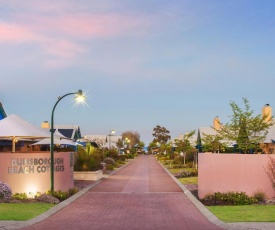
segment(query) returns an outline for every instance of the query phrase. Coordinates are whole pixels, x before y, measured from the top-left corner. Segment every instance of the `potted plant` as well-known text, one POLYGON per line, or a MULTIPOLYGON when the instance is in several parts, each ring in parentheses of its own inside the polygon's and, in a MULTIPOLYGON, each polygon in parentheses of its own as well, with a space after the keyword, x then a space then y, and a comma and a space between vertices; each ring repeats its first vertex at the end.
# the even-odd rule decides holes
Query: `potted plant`
POLYGON ((100 150, 94 147, 89 143, 87 143, 86 147, 80 146, 77 147, 77 150, 75 154, 74 171, 74 180, 96 180, 96 181, 102 178, 101 161, 101 154, 100 150))

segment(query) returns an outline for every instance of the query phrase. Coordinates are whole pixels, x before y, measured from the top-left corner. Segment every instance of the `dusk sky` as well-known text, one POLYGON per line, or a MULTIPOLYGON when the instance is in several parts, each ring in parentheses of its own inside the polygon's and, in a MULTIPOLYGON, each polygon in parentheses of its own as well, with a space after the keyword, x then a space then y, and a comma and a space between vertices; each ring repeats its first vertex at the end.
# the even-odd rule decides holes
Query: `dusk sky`
POLYGON ((1 0, 0 5, 0 98, 7 115, 15 114, 35 125, 40 126, 43 121, 50 121, 52 109, 59 96, 82 89, 87 94, 87 106, 74 106, 73 96, 66 97, 60 101, 55 111, 55 124, 66 125, 80 125, 82 135, 108 134, 113 128, 119 136, 124 131, 130 130, 139 132, 142 140, 147 144, 152 141, 153 128, 157 125, 165 126, 174 138, 188 131, 196 130, 200 127, 211 126, 214 117, 219 116, 221 122, 227 123, 232 112, 229 104, 232 100, 243 108, 242 97, 247 98, 255 114, 260 114, 263 106, 268 103, 275 109, 275 0, 148 0, 78 0, 40 1, 20 0, 1 0))

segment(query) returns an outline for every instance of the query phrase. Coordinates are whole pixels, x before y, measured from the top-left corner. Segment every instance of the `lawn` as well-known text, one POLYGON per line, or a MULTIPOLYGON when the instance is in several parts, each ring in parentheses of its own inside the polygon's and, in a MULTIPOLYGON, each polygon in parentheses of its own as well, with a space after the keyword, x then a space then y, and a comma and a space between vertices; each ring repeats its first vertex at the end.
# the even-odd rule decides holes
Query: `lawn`
POLYGON ((43 213, 54 206, 54 204, 42 203, 18 203, 20 204, 14 203, 0 203, 0 220, 8 220, 23 221, 31 219, 43 213))
POLYGON ((178 180, 183 184, 197 184, 198 182, 198 177, 186 177, 184 178, 179 178, 178 180))
POLYGON ((173 169, 175 168, 170 168, 166 166, 167 169, 173 174, 177 174, 184 170, 185 171, 189 171, 190 172, 194 171, 193 168, 177 168, 173 169))
POLYGON ((233 222, 275 222, 275 205, 244 205, 240 206, 207 206, 208 209, 221 220, 228 223, 233 222))
MULTIPOLYGON (((171 173, 175 175, 180 173, 180 172, 184 170, 184 171, 188 171, 191 172, 195 170, 192 168, 172 168, 176 165, 172 164, 172 161, 167 161, 165 162, 169 162, 169 163, 165 165, 164 162, 165 161, 160 161, 164 167, 166 167, 169 171, 171 173)), ((183 184, 198 184, 198 178, 196 175, 195 177, 191 177, 181 178, 177 179, 183 184)))

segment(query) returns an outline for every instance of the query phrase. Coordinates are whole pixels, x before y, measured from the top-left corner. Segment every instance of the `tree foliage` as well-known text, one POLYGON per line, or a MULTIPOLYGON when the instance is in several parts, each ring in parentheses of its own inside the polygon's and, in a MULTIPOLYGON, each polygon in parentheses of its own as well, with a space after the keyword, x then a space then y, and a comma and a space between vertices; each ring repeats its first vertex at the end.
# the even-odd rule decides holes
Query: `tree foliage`
POLYGON ((155 148, 159 146, 158 145, 157 142, 153 142, 153 141, 149 143, 148 147, 148 151, 150 151, 155 148))
POLYGON ((138 147, 145 147, 145 143, 142 141, 141 140, 138 144, 137 143, 138 147))
POLYGON ((161 153, 166 154, 170 154, 171 157, 172 151, 172 143, 168 142, 169 143, 163 143, 161 144, 159 149, 161 153))
POLYGON ((119 149, 123 148, 123 141, 120 137, 116 143, 116 147, 119 149))
POLYGON ((253 116, 254 111, 250 109, 249 101, 245 98, 243 98, 244 105, 244 109, 240 108, 235 102, 231 102, 230 104, 233 114, 229 117, 231 117, 231 121, 221 126, 221 130, 217 130, 218 133, 223 139, 237 143, 239 149, 244 153, 248 153, 252 149, 257 149, 259 143, 263 142, 268 132, 269 127, 273 125, 272 119, 265 121, 268 115, 261 116, 260 114, 255 116, 253 116))
POLYGON ((195 153, 196 151, 195 147, 192 144, 190 139, 195 133, 195 129, 194 131, 187 133, 184 135, 183 139, 175 139, 175 143, 176 149, 177 152, 181 152, 184 159, 184 166, 186 161, 186 156, 189 156, 195 153))
POLYGON ((177 152, 190 153, 194 151, 194 147, 191 142, 191 138, 195 133, 195 129, 194 131, 187 133, 184 135, 183 139, 175 139, 176 150, 177 152))
POLYGON ((129 148, 131 148, 137 144, 140 143, 140 134, 136 131, 126 131, 122 133, 122 140, 125 140, 127 137, 129 141, 130 140, 129 144, 129 148))
POLYGON ((89 145, 87 145, 85 149, 83 146, 79 146, 77 147, 77 151, 75 154, 74 170, 77 171, 95 171, 101 168, 101 158, 102 154, 100 150, 89 145))
POLYGON ((225 148, 225 143, 222 142, 223 138, 219 135, 218 134, 214 135, 208 134, 203 133, 203 139, 202 137, 204 151, 207 152, 221 152, 221 150, 225 148))
POLYGON ((171 132, 164 127, 162 127, 158 125, 153 129, 153 134, 152 134, 154 138, 153 141, 154 142, 159 142, 161 144, 167 143, 171 138, 172 137, 168 134, 171 132))

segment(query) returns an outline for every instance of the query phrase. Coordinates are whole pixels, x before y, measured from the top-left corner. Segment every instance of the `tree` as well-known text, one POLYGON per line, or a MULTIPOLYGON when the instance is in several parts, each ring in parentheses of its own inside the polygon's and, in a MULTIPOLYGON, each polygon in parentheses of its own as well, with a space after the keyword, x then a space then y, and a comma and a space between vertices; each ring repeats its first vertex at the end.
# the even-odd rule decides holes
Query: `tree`
POLYGON ((146 144, 142 141, 141 141, 137 144, 139 148, 140 146, 142 149, 145 145, 146 144))
POLYGON ((150 152, 150 154, 153 153, 152 150, 157 148, 158 147, 158 143, 157 142, 153 142, 153 141, 149 143, 148 148, 148 152, 150 152))
POLYGON ((217 130, 218 133, 223 139, 237 143, 239 149, 244 153, 248 153, 250 150, 258 148, 258 144, 263 142, 268 132, 269 127, 273 125, 272 118, 267 119, 268 115, 260 116, 262 115, 253 116, 253 111, 250 107, 249 102, 246 98, 243 98, 245 109, 241 109, 235 102, 231 102, 230 105, 232 109, 233 115, 231 115, 231 121, 221 126, 221 130, 217 130))
POLYGON ((267 166, 267 168, 265 168, 265 172, 267 173, 269 179, 274 190, 275 192, 275 159, 269 156, 269 160, 267 166))
POLYGON ((126 131, 122 133, 122 140, 125 140, 127 137, 129 141, 129 148, 131 148, 140 142, 140 134, 136 131, 126 131))
POLYGON ((172 143, 168 142, 170 143, 162 143, 160 147, 160 151, 164 154, 170 154, 170 160, 172 157, 172 143))
POLYGON ((116 147, 119 149, 123 148, 123 141, 120 137, 116 143, 116 147))
POLYGON ((161 144, 167 143, 171 138, 172 137, 168 134, 171 132, 164 127, 162 127, 158 125, 153 129, 153 134, 152 134, 154 138, 153 141, 154 142, 159 142, 161 144))
POLYGON ((224 146, 225 144, 221 142, 223 138, 219 135, 218 134, 214 135, 202 133, 204 134, 202 139, 203 143, 204 151, 209 152, 218 152, 218 153, 226 146, 224 146))
POLYGON ((195 152, 196 152, 194 147, 192 145, 190 139, 195 133, 195 129, 194 131, 187 133, 184 135, 183 139, 175 139, 176 151, 178 152, 182 152, 183 154, 184 160, 184 164, 185 166, 186 159, 186 155, 189 155, 194 153, 195 152))

